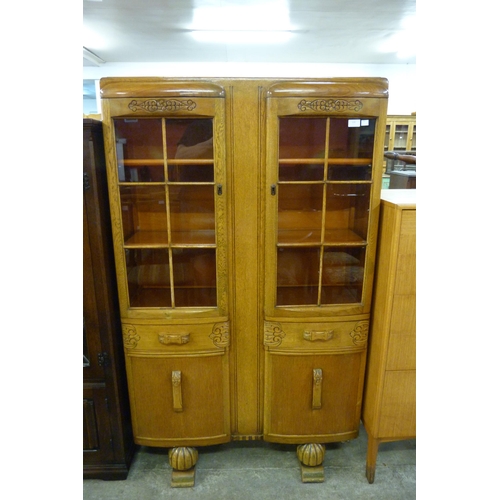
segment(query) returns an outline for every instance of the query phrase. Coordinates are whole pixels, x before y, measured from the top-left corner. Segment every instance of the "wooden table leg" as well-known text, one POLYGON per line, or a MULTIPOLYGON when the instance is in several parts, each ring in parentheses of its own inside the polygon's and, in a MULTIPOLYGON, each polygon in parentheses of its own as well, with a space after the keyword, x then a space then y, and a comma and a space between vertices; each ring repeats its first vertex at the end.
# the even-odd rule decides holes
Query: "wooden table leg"
POLYGON ((380 440, 372 437, 368 434, 368 444, 366 464, 366 477, 371 485, 374 481, 375 473, 377 457, 379 444, 380 444, 380 440))

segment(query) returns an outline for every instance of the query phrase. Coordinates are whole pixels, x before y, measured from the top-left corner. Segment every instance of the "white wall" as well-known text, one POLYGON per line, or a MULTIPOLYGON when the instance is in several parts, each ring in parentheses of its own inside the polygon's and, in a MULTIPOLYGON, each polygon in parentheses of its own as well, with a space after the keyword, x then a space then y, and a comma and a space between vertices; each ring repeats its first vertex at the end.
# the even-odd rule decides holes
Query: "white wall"
MULTIPOLYGON (((410 114, 416 111, 416 64, 381 64, 353 64, 293 63, 273 64, 251 63, 106 63, 99 67, 83 67, 83 79, 89 79, 98 80, 104 77, 124 76, 203 77, 307 77, 315 78, 330 77, 356 77, 360 76, 383 77, 389 79, 389 91, 388 114, 410 114)), ((100 112, 100 106, 97 102, 97 112, 100 112)))

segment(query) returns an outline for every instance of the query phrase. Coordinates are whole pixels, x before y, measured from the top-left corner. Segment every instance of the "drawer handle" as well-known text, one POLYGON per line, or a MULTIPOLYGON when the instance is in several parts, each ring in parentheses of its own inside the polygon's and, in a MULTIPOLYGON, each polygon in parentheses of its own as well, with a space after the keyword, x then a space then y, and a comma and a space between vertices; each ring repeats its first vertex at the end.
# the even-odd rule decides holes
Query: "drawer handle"
POLYGON ((312 410, 321 409, 322 405, 322 388, 323 376, 322 369, 313 369, 313 387, 312 406, 312 410))
POLYGON ((190 340, 190 333, 184 334, 174 334, 160 333, 158 336, 159 342, 165 345, 177 344, 179 345, 188 343, 190 340))
POLYGON ((304 339, 308 341, 327 341, 332 339, 333 337, 333 330, 323 331, 317 331, 313 330, 311 331, 304 331, 303 336, 304 339))
POLYGON ((172 371, 172 381, 173 403, 173 410, 176 412, 183 412, 182 397, 182 386, 181 381, 182 383, 181 371, 172 371))

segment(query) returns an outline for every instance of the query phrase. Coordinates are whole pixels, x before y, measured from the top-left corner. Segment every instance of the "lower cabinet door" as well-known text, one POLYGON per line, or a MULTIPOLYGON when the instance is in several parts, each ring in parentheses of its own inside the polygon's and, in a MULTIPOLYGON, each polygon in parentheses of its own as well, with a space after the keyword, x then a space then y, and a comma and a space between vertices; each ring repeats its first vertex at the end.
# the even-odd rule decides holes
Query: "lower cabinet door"
POLYGON ((365 350, 352 353, 326 354, 313 353, 309 354, 274 351, 266 352, 266 370, 264 436, 267 441, 286 443, 332 442, 350 439, 358 436, 365 360, 365 350))
POLYGON ((135 443, 150 446, 198 446, 222 443, 230 440, 229 400, 229 384, 227 354, 204 354, 173 356, 128 356, 127 367, 135 443))

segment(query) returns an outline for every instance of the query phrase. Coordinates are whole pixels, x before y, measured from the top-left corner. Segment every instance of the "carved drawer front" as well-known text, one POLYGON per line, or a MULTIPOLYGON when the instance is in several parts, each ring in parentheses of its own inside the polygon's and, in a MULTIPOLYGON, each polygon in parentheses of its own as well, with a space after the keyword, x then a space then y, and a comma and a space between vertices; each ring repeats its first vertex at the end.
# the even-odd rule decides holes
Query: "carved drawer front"
POLYGON ((179 356, 173 355, 156 355, 147 354, 129 357, 127 362, 128 380, 130 391, 135 441, 139 444, 150 446, 192 446, 224 443, 230 440, 229 400, 229 378, 227 357, 223 352, 217 353, 196 354, 179 356))
POLYGON ((230 337, 229 322, 223 320, 222 322, 199 324, 171 324, 167 325, 153 324, 129 324, 125 323, 122 325, 125 351, 128 355, 133 356, 145 351, 163 353, 185 353, 215 351, 223 351, 230 346, 230 337))
POLYGON ((278 322, 266 321, 264 327, 264 344, 266 349, 284 351, 291 350, 328 352, 360 350, 365 349, 367 344, 369 322, 365 320, 341 322, 300 323, 279 321, 278 322))

